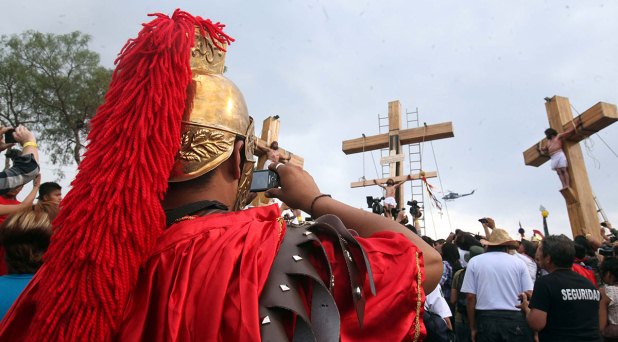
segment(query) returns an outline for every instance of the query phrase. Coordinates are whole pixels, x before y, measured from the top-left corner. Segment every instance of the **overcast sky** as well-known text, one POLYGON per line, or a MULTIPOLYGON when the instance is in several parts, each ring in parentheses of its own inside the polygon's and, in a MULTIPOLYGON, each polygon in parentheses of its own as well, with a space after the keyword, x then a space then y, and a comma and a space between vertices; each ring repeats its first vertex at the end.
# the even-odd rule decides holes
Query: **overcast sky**
MULTIPOLYGON (((467 192, 476 189, 476 194, 449 203, 441 216, 426 203, 427 235, 445 237, 451 229, 460 228, 475 232, 482 230, 476 219, 489 215, 515 236, 519 221, 529 231, 542 228, 539 204, 549 209, 550 232, 571 234, 559 180, 547 164, 537 168, 524 165, 522 152, 543 137, 543 130, 548 127, 543 97, 557 95, 568 97, 575 109, 581 113, 599 101, 617 103, 618 62, 618 2, 610 1, 249 1, 130 1, 67 0, 63 1, 4 1, 0 13, 0 34, 12 34, 32 29, 44 32, 63 33, 79 30, 92 36, 90 48, 100 53, 102 64, 112 68, 114 58, 128 38, 137 36, 141 23, 151 20, 145 14, 156 12, 171 14, 176 7, 227 24, 226 32, 237 40, 228 50, 226 75, 242 89, 252 115, 259 124, 268 115, 281 115, 280 145, 305 158, 305 168, 315 177, 323 192, 357 207, 365 206, 365 195, 381 196, 376 187, 349 189, 349 184, 364 175, 369 179, 377 177, 371 154, 360 155, 345 156, 340 141, 378 133, 378 115, 387 115, 387 102, 400 99, 404 111, 419 110, 421 123, 453 122, 456 137, 424 145, 424 170, 439 169, 444 191, 467 192)), ((618 152, 618 122, 589 139, 583 148, 592 187, 611 221, 618 225, 618 159, 602 141, 618 152)), ((55 178, 46 165, 44 181, 55 178)), ((72 173, 70 168, 63 183, 68 186, 72 173)), ((379 151, 375 151, 375 163, 379 164, 379 151)), ((429 180, 439 189, 439 179, 429 180)))

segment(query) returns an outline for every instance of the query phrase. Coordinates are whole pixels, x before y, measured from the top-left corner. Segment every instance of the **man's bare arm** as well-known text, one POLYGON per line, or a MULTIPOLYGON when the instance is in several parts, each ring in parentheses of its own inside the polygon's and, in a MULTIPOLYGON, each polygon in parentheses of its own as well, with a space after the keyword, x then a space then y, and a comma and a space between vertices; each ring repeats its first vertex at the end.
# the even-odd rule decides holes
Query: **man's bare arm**
POLYGON ((411 175, 408 175, 407 179, 400 181, 394 184, 396 185, 393 185, 397 188, 401 186, 401 185, 407 181, 412 179, 411 175))
POLYGON ((355 229, 361 237, 369 237, 377 232, 388 231, 402 234, 420 249, 423 254, 425 269, 425 280, 422 285, 426 293, 430 292, 436 288, 443 271, 442 259, 439 253, 411 231, 393 220, 359 209, 350 206, 329 197, 318 197, 322 194, 311 176, 304 170, 294 165, 288 164, 276 170, 272 163, 269 167, 272 171, 277 171, 281 181, 281 188, 271 189, 266 192, 266 197, 277 198, 295 208, 299 208, 315 217, 319 217, 326 214, 333 214, 339 217, 346 227, 355 229))
POLYGON ((380 187, 384 189, 386 189, 386 186, 383 185, 379 183, 374 179, 373 182, 374 184, 379 186, 380 187))
POLYGON ((570 138, 575 132, 575 126, 571 126, 570 128, 563 132, 557 135, 557 139, 561 139, 562 140, 570 138))
POLYGON ((262 153, 266 154, 267 153, 270 151, 270 148, 267 147, 263 147, 258 144, 257 143, 256 141, 255 148, 256 150, 261 152, 262 153))

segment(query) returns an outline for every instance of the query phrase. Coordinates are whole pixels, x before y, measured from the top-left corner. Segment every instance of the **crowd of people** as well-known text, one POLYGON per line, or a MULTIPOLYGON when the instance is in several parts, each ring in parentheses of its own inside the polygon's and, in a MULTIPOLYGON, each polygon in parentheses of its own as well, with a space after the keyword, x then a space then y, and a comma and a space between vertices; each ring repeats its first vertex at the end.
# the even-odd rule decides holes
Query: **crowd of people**
POLYGON ((487 235, 481 236, 458 230, 444 239, 434 240, 426 236, 422 238, 441 253, 444 265, 442 277, 436 290, 429 295, 425 304, 427 328, 431 340, 439 341, 618 341, 618 290, 618 259, 615 255, 613 243, 618 237, 618 231, 601 228, 602 242, 594 240, 590 234, 571 239, 563 235, 535 236, 529 239, 522 237, 514 240, 505 229, 497 228, 493 218, 479 219, 487 235))
MULTIPOLYGON (((25 127, 19 125, 12 134, 16 142, 21 145, 22 150, 14 150, 12 154, 11 167, 0 173, 0 319, 4 316, 16 299, 32 278, 43 262, 43 256, 49 244, 52 233, 52 221, 57 214, 59 204, 62 199, 62 189, 60 185, 54 182, 41 183, 41 176, 39 172, 37 147, 34 135, 25 127), (27 182, 32 182, 32 189, 21 202, 16 198, 27 182)), ((0 127, 0 152, 10 148, 13 144, 4 143, 4 134, 11 128, 5 127, 0 127)))

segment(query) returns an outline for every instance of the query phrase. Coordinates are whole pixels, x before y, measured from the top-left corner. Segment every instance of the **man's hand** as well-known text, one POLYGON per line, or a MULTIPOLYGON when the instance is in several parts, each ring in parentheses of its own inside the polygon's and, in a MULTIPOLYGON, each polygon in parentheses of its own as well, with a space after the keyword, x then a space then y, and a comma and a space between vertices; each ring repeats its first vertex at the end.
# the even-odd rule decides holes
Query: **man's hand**
POLYGON ((277 198, 288 205, 292 208, 297 208, 307 213, 312 214, 310 211, 312 200, 321 194, 319 189, 311 175, 301 168, 295 165, 278 163, 270 163, 269 169, 279 174, 281 188, 270 189, 265 192, 265 196, 269 198, 277 198))
POLYGON ((38 174, 33 181, 33 187, 35 188, 39 188, 41 184, 41 174, 38 174))
POLYGON ((35 138, 33 134, 25 127, 21 125, 19 125, 19 126, 15 128, 15 133, 14 131, 13 135, 16 141, 22 145, 26 143, 27 142, 35 142, 35 138))
POLYGON ((527 315, 530 310, 528 304, 529 304, 528 300, 529 301, 528 293, 527 292, 524 292, 520 293, 519 297, 521 304, 517 305, 516 306, 516 307, 521 309, 525 316, 526 315, 527 315))
POLYGON ((8 127, 4 127, 0 126, 0 152, 12 147, 15 144, 13 143, 5 143, 4 140, 4 134, 12 128, 8 127))
POLYGON ((477 330, 478 329, 474 328, 472 329, 471 330, 471 340, 472 342, 476 342, 477 330))

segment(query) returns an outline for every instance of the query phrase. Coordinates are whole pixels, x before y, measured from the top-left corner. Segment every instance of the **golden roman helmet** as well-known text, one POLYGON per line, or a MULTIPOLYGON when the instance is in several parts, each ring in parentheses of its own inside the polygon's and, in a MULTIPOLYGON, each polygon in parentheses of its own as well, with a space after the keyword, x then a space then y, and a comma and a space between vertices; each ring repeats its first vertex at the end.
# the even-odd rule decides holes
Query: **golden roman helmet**
POLYGON ((195 44, 191 51, 191 60, 192 80, 187 89, 187 95, 181 128, 181 144, 170 177, 169 182, 181 182, 196 178, 214 169, 231 156, 236 139, 245 140, 244 156, 246 161, 243 166, 237 199, 234 210, 242 208, 245 204, 245 200, 251 181, 254 163, 254 146, 255 142, 253 120, 249 115, 243 95, 233 82, 223 76, 225 56, 225 52, 214 43, 208 34, 204 37, 196 27, 195 34, 195 44))

